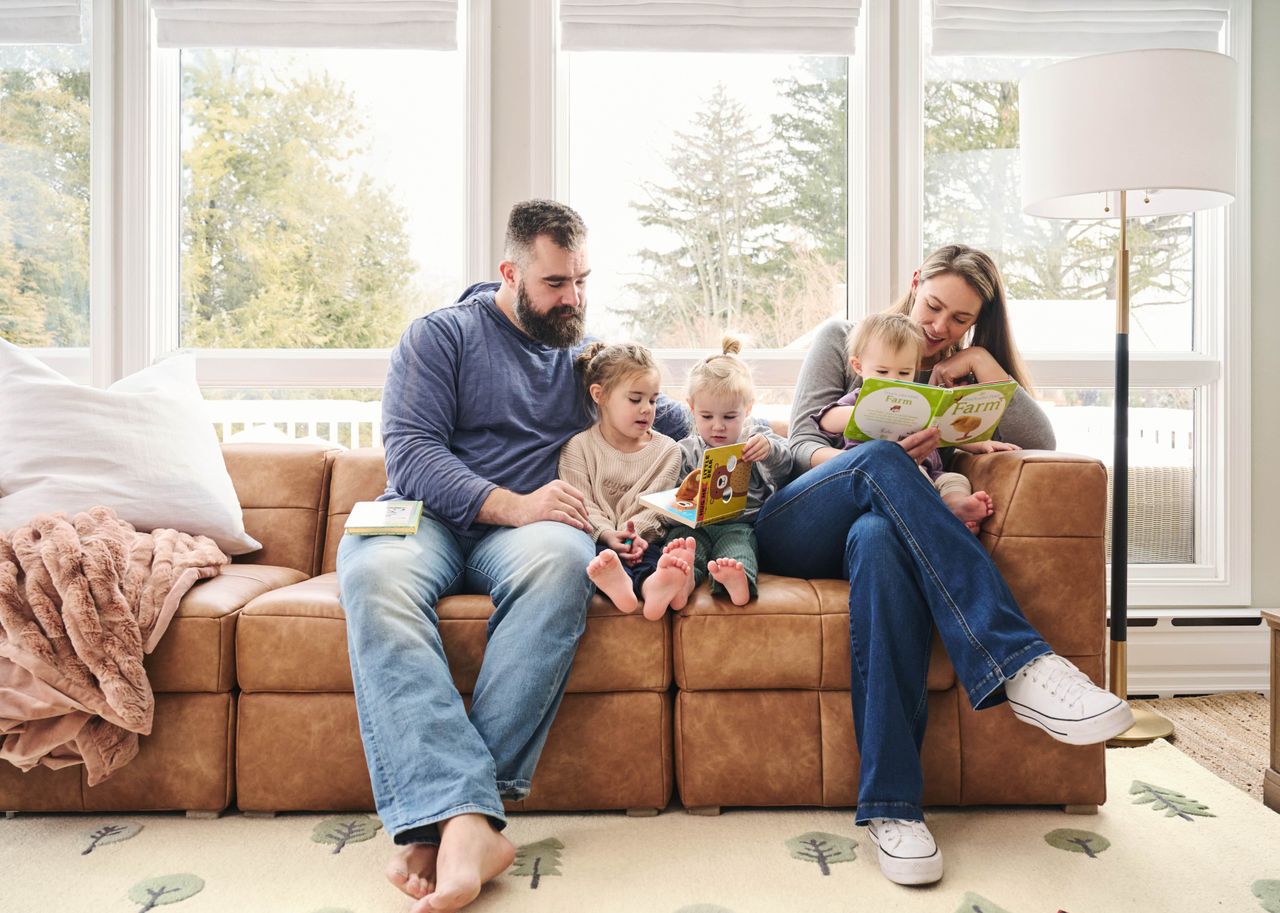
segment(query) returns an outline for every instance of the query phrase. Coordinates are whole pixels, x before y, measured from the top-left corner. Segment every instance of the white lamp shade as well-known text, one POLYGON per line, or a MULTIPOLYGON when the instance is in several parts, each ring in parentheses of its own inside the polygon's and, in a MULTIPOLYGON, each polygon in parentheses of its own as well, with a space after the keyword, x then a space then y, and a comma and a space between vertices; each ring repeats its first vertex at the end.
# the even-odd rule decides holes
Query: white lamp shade
POLYGON ((1051 218, 1091 219, 1118 218, 1119 192, 1125 192, 1129 217, 1187 212, 1220 206, 1232 201, 1235 190, 1236 100, 1236 62, 1229 56, 1210 51, 1160 49, 1115 53, 1073 59, 1041 68, 1021 80, 1019 102, 1023 208, 1027 214, 1051 218))

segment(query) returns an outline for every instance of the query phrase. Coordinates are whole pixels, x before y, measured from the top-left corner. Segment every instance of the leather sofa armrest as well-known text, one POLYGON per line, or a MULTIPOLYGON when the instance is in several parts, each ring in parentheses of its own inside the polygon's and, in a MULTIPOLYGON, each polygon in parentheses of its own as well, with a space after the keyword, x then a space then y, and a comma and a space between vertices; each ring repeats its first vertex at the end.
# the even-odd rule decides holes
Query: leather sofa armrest
POLYGON ((1026 450, 977 455, 958 452, 951 468, 969 478, 974 491, 986 491, 994 501, 994 515, 983 524, 982 535, 996 537, 1103 537, 1107 510, 1107 477, 1105 467, 1095 458, 1051 451, 1026 450))
POLYGON ((979 455, 960 453, 952 468, 967 475, 975 491, 986 490, 994 501, 994 514, 982 526, 981 539, 1024 614, 1056 652, 1072 659, 1100 682, 1106 629, 1106 575, 1104 541, 1107 503, 1107 474, 1102 462, 1092 458, 1047 451, 1011 451, 979 455))

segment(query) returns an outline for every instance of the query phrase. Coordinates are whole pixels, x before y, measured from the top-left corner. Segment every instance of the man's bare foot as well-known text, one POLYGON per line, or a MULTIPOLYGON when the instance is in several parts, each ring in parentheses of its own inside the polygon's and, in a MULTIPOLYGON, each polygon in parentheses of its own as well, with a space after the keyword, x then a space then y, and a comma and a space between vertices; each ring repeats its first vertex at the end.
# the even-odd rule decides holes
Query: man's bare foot
POLYGON ((687 586, 692 577, 692 570, 690 565, 674 551, 662 555, 658 562, 657 570, 643 582, 642 589, 644 600, 643 613, 646 619, 653 620, 661 619, 669 607, 673 607, 673 599, 683 592, 687 593, 687 586))
POLYGON ((616 552, 607 548, 590 561, 587 568, 588 577, 594 582, 598 589, 611 599, 615 606, 624 613, 634 613, 640 605, 635 593, 633 582, 624 569, 616 552))
MULTIPOLYGON (((691 537, 671 540, 664 548, 663 553, 681 559, 693 569, 696 558, 696 541, 691 537)), ((691 572, 684 587, 672 597, 670 607, 674 610, 678 611, 686 606, 695 584, 695 578, 691 572)))
POLYGON ((401 891, 416 899, 424 897, 435 889, 436 863, 438 848, 432 845, 415 844, 399 848, 387 867, 386 872, 388 880, 401 891))
POLYGON ((965 523, 966 527, 976 534, 982 522, 995 511, 991 497, 984 491, 979 491, 967 496, 948 501, 948 506, 956 517, 965 523))
POLYGON ((451 913, 468 905, 478 896, 481 886, 499 875, 509 867, 514 859, 515 848, 506 838, 496 831, 485 816, 477 814, 462 814, 441 823, 441 843, 437 857, 435 890, 419 900, 411 909, 411 913, 451 913))
POLYGON ((714 559, 708 563, 708 573, 725 588, 733 604, 738 605, 745 605, 750 599, 750 592, 749 583, 743 566, 741 562, 731 558, 714 559))

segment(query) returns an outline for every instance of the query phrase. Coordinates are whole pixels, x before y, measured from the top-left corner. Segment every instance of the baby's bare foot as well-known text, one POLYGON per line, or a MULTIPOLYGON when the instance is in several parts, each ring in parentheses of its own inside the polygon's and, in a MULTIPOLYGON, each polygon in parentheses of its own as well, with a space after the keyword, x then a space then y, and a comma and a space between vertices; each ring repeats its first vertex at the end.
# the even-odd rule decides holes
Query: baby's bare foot
POLYGON ((658 561, 657 570, 643 582, 642 589, 644 600, 643 615, 650 620, 661 619, 669 607, 673 607, 673 600, 683 593, 687 596, 687 588, 692 576, 691 566, 683 559, 673 552, 663 554, 658 561))
MULTIPOLYGON (((696 541, 691 537, 687 537, 670 541, 664 549, 664 555, 670 555, 686 562, 691 569, 694 565, 696 554, 696 541)), ((673 610, 678 611, 686 606, 695 584, 695 579, 692 573, 688 577, 684 586, 672 598, 670 606, 673 610)))
POLYGON ((619 610, 626 613, 634 613, 639 606, 639 602, 634 592, 633 582, 624 569, 616 552, 611 549, 606 549, 592 559, 587 568, 588 575, 602 593, 610 598, 619 610))
POLYGON ((977 533, 982 522, 995 511, 991 497, 984 491, 979 491, 949 504, 951 511, 972 531, 977 533))
POLYGON ((722 558, 708 562, 708 573, 725 588, 734 605, 745 605, 750 599, 750 589, 745 570, 741 562, 731 558, 722 558))
POLYGON ((438 849, 435 845, 416 844, 400 848, 387 866, 386 875, 389 881, 404 893, 416 899, 422 898, 435 889, 436 862, 438 849))
POLYGON ((466 814, 444 821, 441 826, 441 844, 438 856, 436 888, 411 908, 411 913, 451 913, 468 905, 478 896, 481 886, 506 870, 514 859, 515 849, 507 839, 495 830, 484 815, 466 814))

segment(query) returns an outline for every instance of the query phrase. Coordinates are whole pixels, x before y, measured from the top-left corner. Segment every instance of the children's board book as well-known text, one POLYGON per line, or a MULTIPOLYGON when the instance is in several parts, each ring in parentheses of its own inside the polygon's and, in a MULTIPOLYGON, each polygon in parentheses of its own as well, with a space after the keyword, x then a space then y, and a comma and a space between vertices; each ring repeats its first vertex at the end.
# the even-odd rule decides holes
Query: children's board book
POLYGON ((417 532, 423 509, 423 502, 415 500, 388 500, 384 501, 361 501, 354 505, 344 525, 344 533, 352 535, 412 535, 417 532))
POLYGON ((646 505, 687 526, 696 527, 735 519, 745 510, 752 465, 742 459, 743 442, 705 450, 701 470, 694 469, 677 488, 642 495, 640 499, 646 505))
POLYGON ((879 439, 896 441, 925 428, 938 427, 941 432, 940 446, 954 446, 990 440, 1017 387, 1016 381, 968 385, 947 388, 877 377, 866 377, 843 435, 850 440, 866 441, 879 439))

